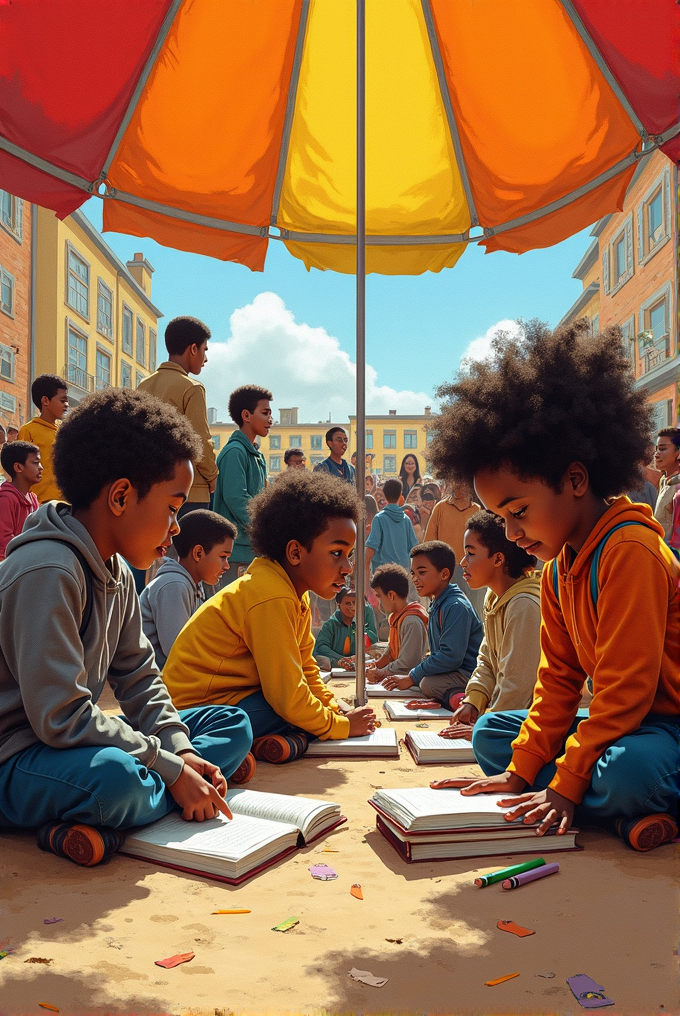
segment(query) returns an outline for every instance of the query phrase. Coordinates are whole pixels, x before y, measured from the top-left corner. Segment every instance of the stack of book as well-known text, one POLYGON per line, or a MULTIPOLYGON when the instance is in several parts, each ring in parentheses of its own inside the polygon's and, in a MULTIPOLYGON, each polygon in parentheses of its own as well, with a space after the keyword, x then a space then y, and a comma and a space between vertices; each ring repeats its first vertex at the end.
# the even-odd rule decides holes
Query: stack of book
POLYGON ((399 749, 396 731, 388 728, 381 728, 368 735, 360 736, 339 740, 315 740, 310 743, 306 753, 306 757, 344 758, 399 758, 399 749))
POLYGON ((406 689, 395 688, 391 689, 386 688, 383 682, 372 684, 367 682, 366 687, 367 697, 373 697, 409 699, 425 698, 425 696, 418 686, 411 686, 406 689))
MULTIPOLYGON (((397 699, 383 702, 383 707, 387 716, 392 720, 416 722, 417 721, 435 719, 446 719, 451 720, 452 716, 452 711, 444 707, 432 708, 411 708, 411 703, 403 700, 397 699)), ((420 700, 420 695, 412 700, 416 702, 420 700)))
MULTIPOLYGON (((417 765, 450 763, 472 763, 476 761, 471 742, 465 739, 459 738, 453 739, 440 737, 437 731, 423 730, 408 730, 404 737, 404 743, 417 765)), ((427 710, 422 710, 423 716, 427 710)))
POLYGON ((464 796, 456 789, 436 790, 429 788, 411 788, 400 790, 378 790, 369 802, 378 813, 376 820, 377 829, 407 862, 450 860, 460 858, 553 852, 580 849, 574 840, 579 830, 572 828, 565 834, 558 836, 553 831, 539 838, 536 833, 537 824, 525 825, 520 818, 510 823, 504 819, 504 812, 497 803, 507 795, 483 794, 464 796))

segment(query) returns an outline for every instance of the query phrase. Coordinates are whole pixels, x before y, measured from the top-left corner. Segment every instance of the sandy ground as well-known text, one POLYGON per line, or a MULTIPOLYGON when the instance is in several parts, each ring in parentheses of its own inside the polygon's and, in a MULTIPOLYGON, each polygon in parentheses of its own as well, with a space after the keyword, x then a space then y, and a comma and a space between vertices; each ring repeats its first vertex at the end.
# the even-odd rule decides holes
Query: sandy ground
MULTIPOLYGON (((335 853, 322 853, 323 840, 305 849, 237 889, 120 856, 101 868, 81 869, 36 849, 33 834, 2 835, 0 941, 8 939, 16 951, 0 961, 0 1016, 45 1013, 37 1004, 44 1001, 66 1014, 215 1014, 280 1012, 514 1014, 572 1014, 581 1011, 564 978, 582 972, 600 981, 617 1004, 607 1012, 633 1014, 680 1013, 678 982, 678 845, 671 845, 641 856, 602 831, 586 830, 578 837, 585 851, 558 855, 560 874, 507 894, 495 885, 479 891, 472 886, 473 875, 512 863, 511 858, 407 865, 375 830, 375 813, 366 803, 376 787, 419 786, 452 771, 439 767, 416 767, 404 748, 399 761, 300 761, 282 768, 260 764, 251 788, 340 801, 349 822, 327 838, 335 853), (381 989, 354 982, 347 974, 352 966, 389 979, 381 989), (170 971, 154 966, 154 960, 194 950, 195 960, 170 971), (338 881, 314 881, 307 868, 321 860, 337 868, 338 881), (496 929, 496 921, 510 919, 537 932, 524 940, 496 929), (301 923, 286 934, 272 932, 272 926, 294 914, 301 923), (212 909, 246 907, 253 912, 242 916, 211 916, 212 909), (485 981, 518 971, 521 976, 494 987, 485 987, 485 981), (359 881, 365 900, 350 896, 350 886, 359 881), (49 964, 25 963, 32 956, 51 960, 49 964), (45 926, 48 917, 62 917, 64 922, 45 926)), ((457 775, 474 775, 475 766, 458 766, 457 775)))

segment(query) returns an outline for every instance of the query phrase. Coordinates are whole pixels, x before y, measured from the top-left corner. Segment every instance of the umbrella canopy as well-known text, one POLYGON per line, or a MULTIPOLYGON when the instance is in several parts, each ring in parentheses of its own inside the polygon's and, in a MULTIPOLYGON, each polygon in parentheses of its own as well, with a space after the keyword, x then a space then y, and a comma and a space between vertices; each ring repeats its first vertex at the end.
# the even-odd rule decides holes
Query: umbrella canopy
MULTIPOLYGON (((104 228, 153 238, 163 244, 263 269, 269 239, 277 237, 310 268, 356 271, 356 7, 350 0, 191 0, 0 0, 0 187, 66 216, 94 192, 104 196, 104 228)), ((619 207, 638 160, 658 146, 674 159, 680 156, 678 67, 680 7, 672 0, 471 0, 366 0, 366 272, 413 274, 453 266, 472 238, 490 250, 522 251, 554 244, 619 207)))

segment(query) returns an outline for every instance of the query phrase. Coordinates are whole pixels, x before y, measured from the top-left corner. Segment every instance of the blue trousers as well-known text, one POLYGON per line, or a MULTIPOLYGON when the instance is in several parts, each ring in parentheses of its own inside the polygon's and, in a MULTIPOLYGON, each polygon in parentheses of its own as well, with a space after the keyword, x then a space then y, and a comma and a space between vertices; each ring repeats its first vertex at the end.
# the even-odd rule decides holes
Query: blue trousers
MULTIPOLYGON (((256 692, 247 696, 239 702, 238 708, 243 710, 249 718, 252 726, 253 738, 274 734, 280 734, 294 732, 299 732, 303 729, 292 725, 277 713, 268 702, 262 692, 256 692)), ((302 731, 309 739, 316 740, 315 736, 306 731, 302 731)))
MULTIPOLYGON (((608 748, 596 763, 590 784, 576 813, 581 822, 667 812, 675 815, 680 795, 680 718, 648 716, 636 731, 623 737, 608 748)), ((506 771, 512 756, 511 744, 517 736, 528 710, 504 712, 487 712, 474 725, 472 743, 476 760, 488 777, 506 771)), ((545 789, 554 777, 557 766, 552 762, 542 768, 536 778, 533 790, 545 789)), ((574 733, 579 722, 588 715, 587 710, 580 710, 564 738, 574 733)))
MULTIPOLYGON (((57 749, 38 743, 15 755, 0 766, 0 827, 36 828, 51 820, 75 821, 120 829, 147 824, 168 814, 176 805, 160 776, 117 747, 84 747, 57 749)), ((226 779, 238 768, 253 744, 250 720, 240 708, 228 706, 205 706, 180 711, 179 715, 189 729, 189 737, 197 754, 219 767, 226 779)))

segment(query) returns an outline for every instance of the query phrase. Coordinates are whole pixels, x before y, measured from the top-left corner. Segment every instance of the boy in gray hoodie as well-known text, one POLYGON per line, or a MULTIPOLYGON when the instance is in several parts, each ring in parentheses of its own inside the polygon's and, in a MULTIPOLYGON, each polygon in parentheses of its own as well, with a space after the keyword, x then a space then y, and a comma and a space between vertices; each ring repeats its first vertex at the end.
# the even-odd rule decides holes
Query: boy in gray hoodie
POLYGON ((70 504, 50 502, 29 517, 24 532, 13 541, 0 573, 0 828, 39 827, 38 845, 86 866, 98 863, 123 843, 119 830, 148 823, 179 807, 185 820, 201 820, 230 813, 225 800, 226 782, 245 763, 253 739, 248 716, 236 707, 215 706, 176 711, 155 664, 152 647, 142 632, 140 611, 132 576, 122 557, 141 570, 166 552, 179 528, 175 519, 189 492, 200 445, 189 423, 173 408, 152 396, 127 390, 101 390, 77 406, 60 429, 54 449, 54 463, 59 485, 70 504), (107 680, 124 716, 107 716, 97 704, 107 680))

